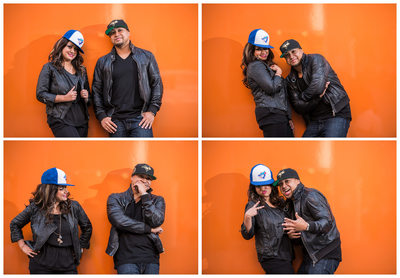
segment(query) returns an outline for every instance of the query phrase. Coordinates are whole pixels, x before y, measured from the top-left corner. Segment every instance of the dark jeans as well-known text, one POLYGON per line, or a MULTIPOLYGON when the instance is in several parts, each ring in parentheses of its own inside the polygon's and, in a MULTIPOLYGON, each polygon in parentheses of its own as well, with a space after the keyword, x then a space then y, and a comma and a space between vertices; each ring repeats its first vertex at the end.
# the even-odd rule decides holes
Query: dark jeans
POLYGON ((288 121, 287 123, 283 124, 284 123, 276 124, 263 125, 261 128, 263 132, 263 136, 266 137, 294 137, 293 131, 290 126, 288 121))
POLYGON ((76 266, 72 269, 66 270, 57 270, 49 269, 42 265, 35 262, 34 260, 30 259, 29 262, 29 266, 30 274, 78 274, 76 266))
POLYGON ((117 126, 117 130, 115 133, 111 134, 110 133, 110 137, 153 137, 153 135, 152 128, 148 129, 145 129, 139 126, 139 124, 143 118, 142 116, 137 116, 137 117, 119 120, 117 119, 112 119, 112 120, 117 126))
POLYGON ((150 264, 140 263, 138 264, 125 264, 117 266, 117 273, 120 274, 159 274, 159 264, 149 263, 150 264))
POLYGON ((266 259, 261 262, 260 263, 266 274, 294 274, 294 270, 291 261, 276 259, 266 259))
POLYGON ((322 259, 319 261, 313 266, 313 264, 311 260, 304 259, 297 273, 298 274, 334 274, 339 265, 339 260, 331 259, 322 259))
POLYGON ((345 118, 335 117, 336 118, 331 118, 324 120, 320 120, 312 121, 308 124, 304 133, 302 137, 346 137, 350 124, 350 120, 345 118))
POLYGON ((88 135, 88 124, 86 124, 82 126, 77 127, 69 125, 59 122, 56 123, 51 125, 50 126, 50 127, 55 137, 87 137, 88 135))

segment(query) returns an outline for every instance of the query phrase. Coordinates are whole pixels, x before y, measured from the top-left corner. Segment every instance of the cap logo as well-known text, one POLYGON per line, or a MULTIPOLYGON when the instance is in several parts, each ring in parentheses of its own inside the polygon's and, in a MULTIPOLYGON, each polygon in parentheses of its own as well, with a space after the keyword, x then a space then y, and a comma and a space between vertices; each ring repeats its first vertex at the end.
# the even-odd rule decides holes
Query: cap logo
POLYGON ((260 39, 263 40, 266 44, 268 41, 268 36, 266 36, 260 39))
POLYGON ((278 173, 278 178, 282 178, 281 177, 285 172, 283 169, 282 171, 278 173))
POLYGON ((118 20, 115 20, 113 21, 108 25, 115 26, 116 23, 117 25, 118 20))
POLYGON ((282 45, 282 48, 287 49, 288 45, 289 47, 289 42, 288 41, 286 42, 282 45))
POLYGON ((266 171, 263 171, 265 172, 261 172, 261 173, 257 175, 260 177, 263 179, 264 179, 266 175, 266 171))
POLYGON ((152 169, 148 166, 146 165, 143 165, 143 167, 147 173, 149 171, 152 169))
POLYGON ((76 39, 78 40, 79 47, 80 46, 83 44, 84 40, 80 38, 76 39))

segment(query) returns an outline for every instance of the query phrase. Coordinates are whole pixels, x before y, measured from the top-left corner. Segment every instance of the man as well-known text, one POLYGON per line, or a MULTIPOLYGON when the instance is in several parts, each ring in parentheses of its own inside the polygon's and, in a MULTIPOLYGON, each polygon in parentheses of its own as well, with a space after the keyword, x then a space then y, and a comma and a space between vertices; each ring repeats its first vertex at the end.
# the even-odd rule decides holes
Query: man
POLYGON ((336 74, 328 62, 322 55, 316 54, 305 54, 300 45, 296 40, 291 39, 286 41, 281 45, 280 49, 282 53, 281 58, 285 58, 287 64, 291 66, 291 71, 286 78, 289 99, 295 111, 303 115, 306 123, 306 129, 302 137, 346 137, 351 119, 351 113, 348 96, 336 74))
POLYGON ((279 185, 282 193, 287 198, 288 206, 292 208, 292 218, 297 220, 285 218, 283 225, 285 230, 292 239, 300 238, 303 249, 303 261, 298 271, 298 274, 333 274, 336 270, 341 260, 341 244, 340 235, 336 225, 335 219, 326 198, 317 190, 305 187, 300 181, 300 178, 295 170, 289 168, 281 170, 278 174, 273 186, 279 185))
POLYGON ((95 114, 101 125, 112 137, 153 137, 152 127, 155 115, 160 109, 163 91, 163 87, 157 63, 152 53, 134 46, 131 42, 129 29, 126 23, 122 20, 113 20, 107 27, 106 33, 110 38, 111 42, 114 46, 110 53, 98 59, 95 68, 92 87, 95 114))
POLYGON ((114 193, 110 195, 107 201, 107 212, 108 218, 112 226, 106 253, 114 258, 114 266, 117 270, 118 274, 159 274, 159 254, 164 251, 159 235, 163 230, 161 227, 164 221, 165 211, 165 202, 163 197, 151 194, 151 182, 156 179, 153 168, 146 164, 137 164, 134 169, 131 178, 131 184, 127 191, 120 193, 114 193))

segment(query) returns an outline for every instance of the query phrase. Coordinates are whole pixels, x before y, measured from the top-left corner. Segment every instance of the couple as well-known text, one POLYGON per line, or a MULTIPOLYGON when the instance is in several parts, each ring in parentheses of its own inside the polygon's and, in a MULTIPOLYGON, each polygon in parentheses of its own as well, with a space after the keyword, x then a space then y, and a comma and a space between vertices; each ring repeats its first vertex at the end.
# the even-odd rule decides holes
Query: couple
POLYGON ((307 127, 302 137, 346 137, 351 119, 351 113, 348 96, 335 72, 324 57, 318 54, 305 54, 297 41, 292 39, 287 40, 280 46, 281 56, 292 69, 286 79, 282 78, 282 69, 273 62, 274 56, 268 33, 261 29, 256 29, 251 32, 247 43, 244 49, 241 67, 244 77, 243 82, 246 87, 251 89, 256 105, 255 113, 257 122, 265 137, 294 137, 294 127, 291 117, 290 102, 295 111, 303 116, 307 127))
POLYGON ((298 244, 302 245, 303 260, 297 274, 333 274, 342 260, 340 234, 336 226, 336 222, 326 198, 317 190, 305 187, 301 182, 297 172, 291 168, 280 170, 275 181, 270 169, 264 165, 258 164, 253 167, 250 174, 250 183, 248 191, 248 202, 245 209, 244 221, 241 227, 242 236, 247 240, 255 236, 256 249, 259 261, 266 274, 294 274, 292 263, 294 256, 292 244, 298 244), (277 186, 279 186, 286 199, 285 201, 279 194, 277 186))
MULTIPOLYGON (((104 130, 108 132, 111 137, 153 137, 152 126, 156 114, 160 109, 163 90, 162 82, 157 63, 152 53, 134 46, 131 42, 129 28, 123 20, 113 20, 107 27, 105 32, 114 46, 109 54, 99 58, 95 67, 92 87, 94 111, 104 130)), ((91 103, 90 91, 86 68, 83 65, 82 49, 84 42, 83 34, 76 30, 68 30, 63 37, 56 42, 48 58, 49 62, 43 66, 37 83, 36 96, 39 101, 46 104, 47 122, 55 137, 88 137, 88 107, 91 103)))
MULTIPOLYGON (((82 206, 76 200, 71 200, 68 187, 73 185, 68 183, 65 172, 57 168, 52 168, 47 170, 42 174, 41 181, 30 200, 30 204, 10 222, 11 242, 17 242, 20 248, 29 258, 29 269, 31 274, 78 274, 77 266, 79 265, 84 248, 89 249, 92 230, 92 225, 82 206), (33 237, 33 241, 25 240, 22 229, 30 222, 33 237)), ((156 179, 153 168, 146 164, 137 164, 132 173, 130 187, 124 192, 111 194, 107 201, 107 216, 112 226, 106 251, 108 255, 113 256, 115 268, 118 274, 158 274, 160 254, 164 251, 159 234, 163 232, 162 226, 165 215, 165 202, 163 197, 152 194, 151 182, 156 179)))

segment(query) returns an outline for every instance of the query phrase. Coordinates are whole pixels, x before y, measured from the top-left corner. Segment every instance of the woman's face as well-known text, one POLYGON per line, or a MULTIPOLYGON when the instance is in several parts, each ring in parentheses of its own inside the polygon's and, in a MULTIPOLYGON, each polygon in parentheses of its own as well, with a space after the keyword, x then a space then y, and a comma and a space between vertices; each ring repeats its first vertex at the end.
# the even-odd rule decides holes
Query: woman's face
POLYGON ((265 186, 256 186, 255 189, 257 194, 265 199, 265 198, 269 198, 270 195, 272 190, 272 187, 268 185, 263 185, 265 186))
POLYGON ((254 55, 256 58, 256 59, 264 61, 268 59, 267 58, 269 54, 269 49, 267 48, 263 48, 256 46, 254 51, 254 55))
POLYGON ((62 54, 64 61, 72 61, 77 55, 78 50, 76 46, 71 42, 69 41, 65 47, 64 48, 63 47, 62 54))
POLYGON ((69 194, 68 190, 66 186, 58 186, 58 190, 56 194, 56 201, 60 202, 65 201, 68 199, 69 194))

